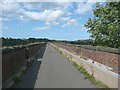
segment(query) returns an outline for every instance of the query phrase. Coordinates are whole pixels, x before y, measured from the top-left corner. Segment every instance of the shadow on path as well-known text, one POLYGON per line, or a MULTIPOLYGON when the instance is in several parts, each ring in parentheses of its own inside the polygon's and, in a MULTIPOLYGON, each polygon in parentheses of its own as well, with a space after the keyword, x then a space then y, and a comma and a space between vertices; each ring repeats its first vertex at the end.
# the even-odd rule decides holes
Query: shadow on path
POLYGON ((35 57, 35 61, 33 62, 32 66, 30 66, 27 70, 27 72, 20 77, 21 79, 21 81, 17 84, 14 85, 13 88, 34 88, 34 87, 37 77, 40 67, 41 63, 41 59, 43 58, 46 47, 46 45, 42 47, 38 52, 35 57))

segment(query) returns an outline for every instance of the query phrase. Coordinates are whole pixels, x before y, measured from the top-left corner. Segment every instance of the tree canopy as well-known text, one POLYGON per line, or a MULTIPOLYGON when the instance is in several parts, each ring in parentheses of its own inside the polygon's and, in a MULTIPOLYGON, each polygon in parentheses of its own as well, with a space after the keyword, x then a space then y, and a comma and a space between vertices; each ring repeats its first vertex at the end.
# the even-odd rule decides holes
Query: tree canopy
POLYGON ((120 2, 107 2, 105 6, 103 6, 99 3, 96 3, 96 7, 93 11, 94 16, 93 20, 92 18, 89 18, 87 24, 86 22, 85 26, 88 30, 89 34, 90 32, 91 34, 92 39, 94 39, 94 45, 100 45, 105 46, 116 47, 116 48, 120 47, 120 41, 119 43, 120 33, 120 15, 119 17, 120 11, 120 2))
POLYGON ((34 38, 24 39, 20 39, 6 38, 3 37, 1 38, 0 39, 2 39, 2 46, 9 46, 22 45, 26 45, 31 43, 40 42, 50 42, 54 40, 50 40, 45 38, 40 38, 38 39, 34 38))

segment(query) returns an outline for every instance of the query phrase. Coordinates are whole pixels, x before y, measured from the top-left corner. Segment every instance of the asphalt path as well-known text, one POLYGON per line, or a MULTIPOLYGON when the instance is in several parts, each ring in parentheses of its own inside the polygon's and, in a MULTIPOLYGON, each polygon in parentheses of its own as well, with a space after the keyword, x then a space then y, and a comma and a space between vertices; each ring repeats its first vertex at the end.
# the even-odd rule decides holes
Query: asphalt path
POLYGON ((86 79, 84 79, 84 75, 79 72, 65 57, 56 50, 53 46, 49 45, 45 46, 41 48, 37 54, 36 59, 32 65, 27 71, 26 73, 21 76, 21 81, 17 84, 14 85, 13 88, 95 88, 96 86, 92 84, 86 79))
POLYGON ((69 61, 68 63, 68 60, 56 50, 53 46, 49 45, 47 45, 43 58, 41 61, 42 63, 40 69, 39 69, 35 84, 34 88, 95 88, 96 86, 92 84, 89 80, 85 79, 84 80, 84 75, 79 72, 69 61))

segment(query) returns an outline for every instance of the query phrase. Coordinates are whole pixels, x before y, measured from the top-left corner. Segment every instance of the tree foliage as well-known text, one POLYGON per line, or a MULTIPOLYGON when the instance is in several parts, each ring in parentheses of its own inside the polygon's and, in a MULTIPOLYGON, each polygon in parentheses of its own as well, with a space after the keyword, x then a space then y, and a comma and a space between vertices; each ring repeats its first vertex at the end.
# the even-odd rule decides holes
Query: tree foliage
POLYGON ((70 44, 74 44, 83 45, 92 45, 93 44, 93 40, 89 39, 85 39, 87 40, 81 40, 73 41, 69 41, 70 44))
POLYGON ((36 38, 22 39, 19 39, 7 38, 2 37, 1 40, 2 38, 2 46, 11 46, 22 45, 26 45, 31 43, 40 42, 50 42, 53 41, 45 38, 41 39, 43 38, 36 39, 36 38))
POLYGON ((88 32, 91 33, 91 36, 94 40, 94 44, 97 45, 108 46, 112 47, 116 47, 116 48, 120 47, 120 41, 119 43, 120 33, 120 15, 119 17, 120 11, 120 2, 107 2, 105 6, 103 6, 99 3, 96 3, 96 7, 93 11, 94 15, 94 18, 93 19, 89 18, 87 23, 85 25, 86 28, 88 28, 88 32))

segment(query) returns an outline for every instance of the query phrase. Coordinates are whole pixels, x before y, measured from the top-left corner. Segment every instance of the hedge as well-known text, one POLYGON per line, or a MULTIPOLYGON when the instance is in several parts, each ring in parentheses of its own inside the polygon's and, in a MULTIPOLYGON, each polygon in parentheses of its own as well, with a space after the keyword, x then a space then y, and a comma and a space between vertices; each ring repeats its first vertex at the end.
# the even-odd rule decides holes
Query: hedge
POLYGON ((120 50, 119 52, 120 48, 119 49, 117 48, 105 47, 101 46, 97 46, 85 45, 81 45, 77 46, 79 47, 91 50, 100 51, 111 53, 120 54, 120 50))
MULTIPOLYGON (((101 46, 97 46, 87 45, 79 45, 78 44, 74 45, 74 46, 86 49, 98 51, 106 52, 111 53, 120 54, 120 47, 118 48, 114 48, 101 46)), ((68 44, 70 47, 70 45, 73 46, 73 44, 68 44)))

